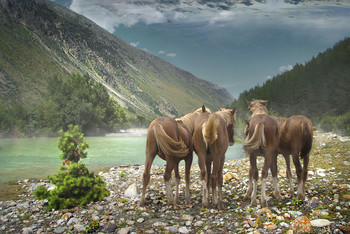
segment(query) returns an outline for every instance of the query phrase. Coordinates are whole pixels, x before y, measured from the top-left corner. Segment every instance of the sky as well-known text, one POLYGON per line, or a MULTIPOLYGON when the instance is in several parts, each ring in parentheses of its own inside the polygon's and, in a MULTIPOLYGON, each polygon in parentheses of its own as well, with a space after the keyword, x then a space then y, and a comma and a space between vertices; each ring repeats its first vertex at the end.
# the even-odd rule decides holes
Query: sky
POLYGON ((268 0, 264 3, 255 2, 249 6, 241 4, 227 5, 229 1, 195 0, 52 0, 90 19, 111 33, 138 48, 144 50, 169 62, 180 68, 190 72, 196 76, 224 87, 236 98, 244 91, 259 85, 279 74, 292 69, 295 64, 303 64, 345 38, 350 36, 350 3, 345 0, 341 3, 321 2, 295 5, 286 3, 281 0, 268 0))

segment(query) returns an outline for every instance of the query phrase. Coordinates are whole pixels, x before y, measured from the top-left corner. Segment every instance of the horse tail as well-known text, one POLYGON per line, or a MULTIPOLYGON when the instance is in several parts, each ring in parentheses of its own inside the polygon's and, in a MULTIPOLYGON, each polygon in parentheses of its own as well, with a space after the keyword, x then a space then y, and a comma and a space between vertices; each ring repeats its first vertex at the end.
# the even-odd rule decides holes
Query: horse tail
POLYGON ((179 142, 170 137, 165 131, 162 125, 158 124, 156 124, 153 128, 154 133, 158 147, 165 155, 173 156, 178 157, 184 157, 188 155, 189 151, 187 146, 181 138, 179 138, 179 142))
POLYGON ((259 150, 260 147, 265 148, 266 148, 266 140, 264 130, 264 125, 263 123, 259 123, 255 126, 253 134, 249 140, 249 133, 247 136, 244 143, 243 147, 246 153, 249 154, 254 151, 257 150, 259 150))
POLYGON ((210 145, 215 142, 218 137, 217 131, 218 121, 215 117, 215 114, 210 114, 208 119, 202 126, 202 131, 203 139, 206 145, 206 149, 209 150, 209 145, 210 145))
POLYGON ((306 157, 309 153, 311 151, 313 138, 313 130, 311 121, 310 121, 307 119, 302 122, 302 131, 303 143, 300 155, 302 159, 303 158, 306 157))

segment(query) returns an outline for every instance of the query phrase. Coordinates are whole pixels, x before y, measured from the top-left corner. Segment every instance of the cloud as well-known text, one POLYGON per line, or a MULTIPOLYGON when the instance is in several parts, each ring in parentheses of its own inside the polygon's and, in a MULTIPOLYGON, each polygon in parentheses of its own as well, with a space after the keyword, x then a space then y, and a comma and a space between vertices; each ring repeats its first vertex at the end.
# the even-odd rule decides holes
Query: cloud
POLYGON ((285 73, 283 72, 289 71, 293 69, 293 66, 291 65, 284 65, 280 67, 279 68, 279 72, 281 73, 285 73))
POLYGON ((137 4, 132 1, 120 1, 98 0, 92 0, 88 1, 82 0, 73 0, 69 8, 74 11, 90 19, 103 28, 112 33, 113 33, 118 26, 122 24, 128 27, 132 26, 140 22, 147 24, 165 23, 167 20, 163 13, 151 5, 146 5, 147 3, 141 5, 137 4))
POLYGON ((177 53, 167 52, 163 50, 159 50, 158 53, 160 55, 164 55, 168 57, 175 57, 178 55, 176 54, 177 53))
POLYGON ((140 42, 138 41, 136 42, 130 42, 130 46, 131 45, 135 47, 137 47, 138 46, 140 42))
POLYGON ((176 57, 178 55, 175 53, 167 53, 166 56, 169 57, 176 57))

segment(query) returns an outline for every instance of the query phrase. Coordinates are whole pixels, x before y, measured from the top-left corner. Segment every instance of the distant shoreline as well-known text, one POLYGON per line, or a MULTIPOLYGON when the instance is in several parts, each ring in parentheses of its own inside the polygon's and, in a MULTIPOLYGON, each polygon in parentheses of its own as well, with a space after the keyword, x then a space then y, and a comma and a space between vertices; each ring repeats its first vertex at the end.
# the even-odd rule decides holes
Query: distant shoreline
POLYGON ((104 136, 108 137, 133 137, 146 136, 147 134, 148 129, 146 128, 133 128, 131 129, 123 130, 119 130, 121 131, 117 133, 109 133, 104 136))

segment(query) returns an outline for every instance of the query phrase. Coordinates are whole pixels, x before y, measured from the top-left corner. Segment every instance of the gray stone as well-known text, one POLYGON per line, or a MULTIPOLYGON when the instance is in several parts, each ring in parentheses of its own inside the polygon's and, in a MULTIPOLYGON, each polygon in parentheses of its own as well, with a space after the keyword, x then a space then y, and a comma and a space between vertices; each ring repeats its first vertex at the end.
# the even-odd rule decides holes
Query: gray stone
POLYGON ((65 232, 66 231, 66 227, 58 227, 54 229, 54 233, 60 234, 65 232))
POLYGON ((330 226, 331 224, 331 222, 329 220, 325 219, 314 219, 316 220, 311 220, 311 225, 314 227, 320 227, 318 228, 323 227, 330 226))
POLYGON ((122 228, 118 233, 119 234, 127 234, 133 229, 130 227, 124 227, 126 228, 122 228))
POLYGON ((78 233, 82 232, 85 232, 85 227, 81 224, 75 224, 74 227, 74 231, 75 229, 78 233))
POLYGON ((126 198, 134 199, 138 194, 138 193, 137 189, 136 184, 133 184, 131 185, 125 190, 124 195, 126 198))
POLYGON ((178 230, 179 233, 186 233, 184 234, 191 232, 185 227, 180 227, 178 230))
POLYGON ((31 227, 25 227, 24 229, 23 227, 22 234, 29 234, 33 233, 33 231, 31 227))

